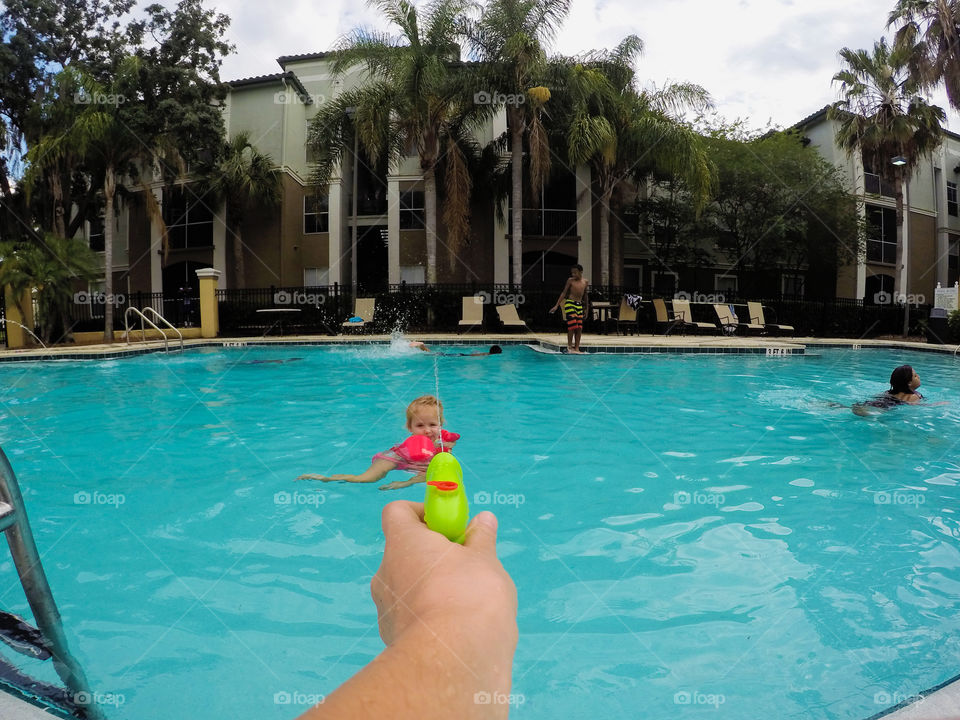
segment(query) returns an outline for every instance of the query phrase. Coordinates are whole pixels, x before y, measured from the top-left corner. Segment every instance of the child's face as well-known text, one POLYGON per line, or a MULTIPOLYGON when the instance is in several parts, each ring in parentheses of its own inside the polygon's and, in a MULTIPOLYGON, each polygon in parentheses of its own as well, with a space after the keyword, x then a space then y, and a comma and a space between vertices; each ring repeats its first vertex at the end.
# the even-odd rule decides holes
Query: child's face
POLYGON ((437 415, 426 410, 422 410, 415 413, 408 424, 408 430, 414 435, 425 435, 435 442, 439 439, 441 426, 437 415))

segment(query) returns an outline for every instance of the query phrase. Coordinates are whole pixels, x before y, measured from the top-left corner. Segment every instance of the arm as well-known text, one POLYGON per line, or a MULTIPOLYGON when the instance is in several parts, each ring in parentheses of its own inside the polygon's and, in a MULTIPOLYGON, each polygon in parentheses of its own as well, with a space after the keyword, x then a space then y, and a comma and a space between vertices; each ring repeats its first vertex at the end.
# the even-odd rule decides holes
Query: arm
POLYGON ((390 471, 396 468, 396 463, 385 459, 381 458, 374 461, 368 469, 359 475, 347 474, 337 474, 329 476, 325 476, 317 474, 307 474, 299 476, 297 480, 305 479, 318 480, 325 482, 337 481, 363 483, 368 483, 375 482, 381 479, 390 471))
POLYGON ((584 314, 584 318, 590 318, 590 308, 589 287, 589 283, 587 280, 586 282, 583 295, 584 314))
POLYGON ((570 285, 572 281, 571 279, 568 279, 563 289, 559 298, 556 303, 549 311, 551 313, 557 310, 560 305, 567 296, 570 285))
POLYGON ((465 544, 461 547, 425 527, 422 504, 399 501, 388 504, 382 513, 386 545, 382 563, 370 586, 378 611, 380 634, 387 647, 377 658, 311 710, 302 715, 300 720, 348 719, 355 720, 448 720, 453 717, 469 720, 506 720, 510 706, 504 701, 510 691, 513 656, 517 641, 515 586, 496 556, 496 517, 487 511, 477 515, 468 527, 465 544))

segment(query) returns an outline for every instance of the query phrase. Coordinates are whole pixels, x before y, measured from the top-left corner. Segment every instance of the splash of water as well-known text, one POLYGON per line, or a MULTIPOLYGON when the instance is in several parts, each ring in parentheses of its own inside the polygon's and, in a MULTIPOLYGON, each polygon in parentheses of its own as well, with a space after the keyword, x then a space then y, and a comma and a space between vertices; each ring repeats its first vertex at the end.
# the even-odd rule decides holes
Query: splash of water
POLYGON ((23 324, 13 320, 4 319, 0 319, 0 323, 3 323, 6 327, 7 323, 16 325, 27 331, 45 350, 47 347, 34 332, 24 325, 23 324))

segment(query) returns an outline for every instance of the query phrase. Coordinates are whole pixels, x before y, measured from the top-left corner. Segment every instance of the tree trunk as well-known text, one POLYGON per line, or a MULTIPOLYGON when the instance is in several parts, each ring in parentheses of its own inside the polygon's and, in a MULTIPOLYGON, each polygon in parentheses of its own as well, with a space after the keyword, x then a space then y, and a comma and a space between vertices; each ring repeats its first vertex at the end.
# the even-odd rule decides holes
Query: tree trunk
POLYGON ((612 264, 611 273, 611 281, 612 285, 619 288, 623 286, 624 252, 624 224, 622 216, 622 204, 617 193, 614 193, 611 198, 610 217, 613 221, 613 227, 611 233, 612 264))
MULTIPOLYGON (((244 248, 240 232, 239 224, 234 230, 233 235, 235 282, 235 287, 241 289, 245 287, 244 248)), ((227 218, 224 219, 228 222, 236 218, 236 213, 231 211, 229 203, 226 208, 227 218)))
POLYGON ((606 289, 610 283, 610 273, 609 269, 610 263, 610 209, 609 205, 611 194, 611 189, 603 189, 601 194, 600 213, 600 253, 601 275, 601 285, 606 289))
POLYGON ((512 220, 511 231, 512 263, 511 282, 518 290, 522 284, 522 211, 523 195, 522 191, 523 173, 522 163, 523 151, 523 131, 521 114, 515 110, 507 110, 512 113, 511 140, 511 161, 512 181, 511 198, 512 220))
POLYGON ((112 164, 107 164, 104 182, 105 207, 104 224, 104 270, 105 274, 104 291, 104 342, 108 344, 113 343, 113 231, 115 223, 114 214, 114 199, 116 188, 115 170, 112 164))
POLYGON ((426 276, 426 281, 429 286, 437 283, 437 194, 435 168, 431 163, 424 171, 424 206, 427 261, 426 276))
POLYGON ((63 194, 60 174, 58 169, 54 168, 50 174, 50 181, 53 204, 53 233, 60 237, 66 237, 66 232, 64 218, 64 211, 63 194))
POLYGON ((898 174, 897 183, 897 190, 895 198, 896 202, 896 247, 893 300, 897 300, 904 289, 901 282, 901 273, 903 265, 903 235, 904 209, 902 185, 898 174))

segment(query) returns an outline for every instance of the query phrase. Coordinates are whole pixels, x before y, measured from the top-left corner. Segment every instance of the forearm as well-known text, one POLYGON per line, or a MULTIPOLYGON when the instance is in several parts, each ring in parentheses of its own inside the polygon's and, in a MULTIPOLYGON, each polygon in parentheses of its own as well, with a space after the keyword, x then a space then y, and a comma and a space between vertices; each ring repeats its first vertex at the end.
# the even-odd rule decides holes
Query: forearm
POLYGON ((507 718, 510 706, 507 701, 511 686, 512 660, 517 640, 516 622, 514 617, 491 622, 457 621, 446 618, 435 622, 428 620, 412 627, 355 676, 341 686, 320 705, 301 716, 301 720, 319 720, 326 718, 417 720, 448 720, 453 717, 468 720, 498 720, 507 718))

